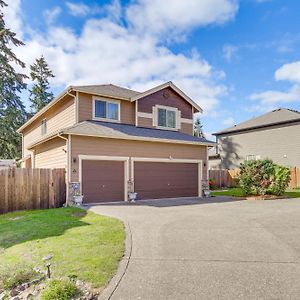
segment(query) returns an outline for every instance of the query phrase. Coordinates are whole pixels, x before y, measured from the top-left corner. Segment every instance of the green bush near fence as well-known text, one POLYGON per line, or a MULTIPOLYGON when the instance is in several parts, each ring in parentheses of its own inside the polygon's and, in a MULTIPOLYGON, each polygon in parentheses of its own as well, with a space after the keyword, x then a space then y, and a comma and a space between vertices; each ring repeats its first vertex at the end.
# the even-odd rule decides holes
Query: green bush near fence
POLYGON ((240 168, 240 172, 238 178, 240 187, 245 195, 262 195, 269 194, 278 195, 283 195, 288 186, 290 179, 290 172, 289 168, 275 164, 272 160, 268 159, 262 160, 252 160, 241 163, 240 168))

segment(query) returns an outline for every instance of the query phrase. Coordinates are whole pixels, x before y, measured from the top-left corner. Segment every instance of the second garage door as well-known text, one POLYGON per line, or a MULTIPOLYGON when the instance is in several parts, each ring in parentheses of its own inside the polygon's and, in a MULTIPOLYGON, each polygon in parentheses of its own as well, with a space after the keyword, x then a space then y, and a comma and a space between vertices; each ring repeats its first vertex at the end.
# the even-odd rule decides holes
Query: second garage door
POLYGON ((173 163, 151 162, 134 162, 134 174, 135 190, 138 194, 138 199, 152 199, 165 198, 188 197, 198 197, 198 184, 199 180, 198 175, 198 163, 173 163))
POLYGON ((84 196, 84 202, 87 203, 107 202, 114 201, 124 201, 124 162, 114 161, 85 160, 84 160, 82 162, 82 192, 84 196))

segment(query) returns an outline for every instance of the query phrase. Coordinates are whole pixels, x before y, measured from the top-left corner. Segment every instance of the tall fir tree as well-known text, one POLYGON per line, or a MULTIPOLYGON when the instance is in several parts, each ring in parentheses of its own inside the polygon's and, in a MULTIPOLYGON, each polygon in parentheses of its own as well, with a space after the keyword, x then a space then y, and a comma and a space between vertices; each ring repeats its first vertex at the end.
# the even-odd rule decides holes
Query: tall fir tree
POLYGON ((194 125, 194 136, 203 138, 205 137, 203 131, 203 126, 201 122, 201 119, 199 117, 195 120, 194 125))
POLYGON ((40 110, 50 102, 53 98, 53 93, 48 91, 50 88, 49 83, 49 79, 54 77, 54 76, 47 63, 43 55, 41 57, 36 59, 34 64, 30 65, 30 71, 31 69, 30 76, 34 83, 32 89, 30 90, 31 112, 34 114, 40 110))
POLYGON ((12 49, 12 47, 17 47, 25 44, 17 38, 15 33, 8 28, 6 26, 4 19, 3 7, 8 5, 2 0, 0 0, 0 79, 0 158, 5 159, 21 158, 21 137, 16 131, 24 122, 26 118, 26 113, 25 108, 20 98, 20 94, 26 87, 24 80, 27 76, 16 71, 15 67, 18 66, 25 69, 25 65, 21 60, 17 58, 12 49))

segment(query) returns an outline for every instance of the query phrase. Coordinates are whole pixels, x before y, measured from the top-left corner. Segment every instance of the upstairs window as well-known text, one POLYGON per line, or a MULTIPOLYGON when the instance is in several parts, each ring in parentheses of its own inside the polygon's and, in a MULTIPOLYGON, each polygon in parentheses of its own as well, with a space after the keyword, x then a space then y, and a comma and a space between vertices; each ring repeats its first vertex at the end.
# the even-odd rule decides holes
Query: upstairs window
POLYGON ((120 120, 120 104, 119 102, 104 100, 95 99, 94 102, 94 119, 106 119, 116 121, 120 120))
POLYGON ((47 120, 45 119, 44 118, 41 122, 41 134, 43 135, 47 134, 47 120))
POLYGON ((170 110, 166 108, 158 108, 158 115, 157 119, 158 123, 158 127, 172 128, 175 129, 176 127, 176 111, 174 110, 170 110))

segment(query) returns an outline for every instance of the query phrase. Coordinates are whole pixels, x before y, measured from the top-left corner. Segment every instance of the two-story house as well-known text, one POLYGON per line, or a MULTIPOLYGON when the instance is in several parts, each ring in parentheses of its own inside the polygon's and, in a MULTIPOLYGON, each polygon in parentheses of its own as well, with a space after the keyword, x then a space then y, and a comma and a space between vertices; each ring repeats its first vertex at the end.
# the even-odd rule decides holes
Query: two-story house
POLYGON ((193 114, 203 111, 196 103, 171 82, 161 85, 142 93, 112 85, 71 86, 67 88, 45 107, 24 124, 17 132, 22 133, 23 167, 28 168, 66 168, 67 183, 79 182, 85 203, 95 203, 105 201, 127 201, 129 187, 138 193, 138 199, 172 198, 177 197, 195 197, 202 195, 202 181, 207 179, 208 149, 213 143, 202 138, 193 137, 193 114))

